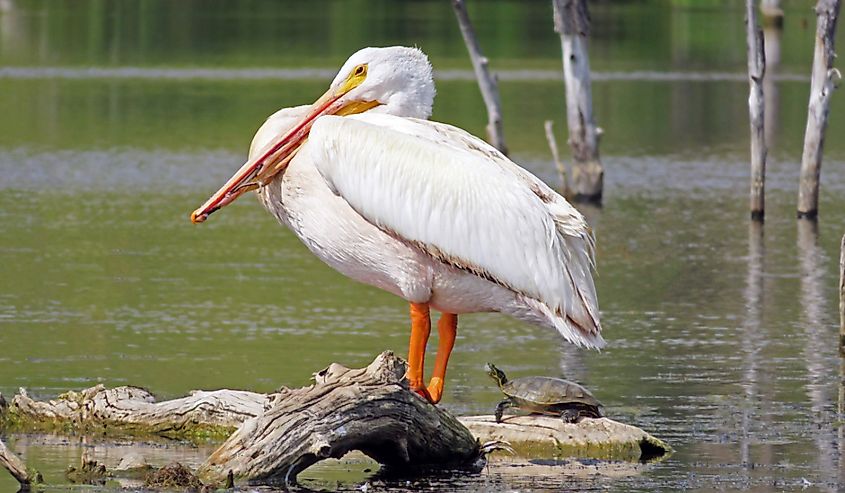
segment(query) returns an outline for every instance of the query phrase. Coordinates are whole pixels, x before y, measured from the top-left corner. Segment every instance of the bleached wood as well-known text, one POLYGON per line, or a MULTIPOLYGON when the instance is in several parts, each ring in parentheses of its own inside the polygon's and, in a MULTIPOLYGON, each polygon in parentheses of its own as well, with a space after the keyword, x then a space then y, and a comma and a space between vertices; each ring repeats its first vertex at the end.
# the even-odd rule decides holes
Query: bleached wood
POLYGON ((573 155, 572 178, 572 188, 575 200, 601 202, 604 171, 599 157, 598 144, 599 133, 593 117, 588 46, 590 23, 586 0, 553 0, 554 22, 556 32, 560 35, 563 54, 563 68, 566 91, 567 121, 569 132, 569 143, 573 155))
POLYGON ((24 390, 13 398, 12 407, 18 415, 38 421, 53 421, 80 424, 115 424, 144 426, 145 430, 154 433, 178 432, 194 425, 207 425, 227 427, 237 427, 246 419, 260 414, 268 400, 268 395, 236 390, 193 391, 188 397, 158 403, 151 393, 139 387, 125 386, 107 389, 102 384, 78 392, 72 391, 48 401, 38 401, 31 399, 24 390))
POLYGON ((778 29, 782 29, 784 13, 780 6, 780 0, 761 0, 760 7, 760 11, 763 17, 763 22, 764 26, 771 26, 778 29))
POLYGON ((808 112, 801 166, 798 203, 798 218, 817 218, 820 171, 822 163, 824 141, 829 111, 830 98, 833 90, 835 81, 841 74, 832 66, 835 58, 834 43, 836 24, 840 8, 840 0, 819 0, 816 6, 817 25, 808 112))
POLYGON ((34 478, 31 478, 24 463, 19 457, 6 447, 2 440, 0 440, 0 463, 19 483, 22 491, 27 491, 29 490, 34 478))
POLYGON ((566 168, 564 163, 560 158, 556 139, 553 130, 553 120, 546 120, 544 123, 545 134, 557 169, 561 187, 560 191, 563 196, 568 196, 569 192, 566 168))
POLYGON ((63 425, 107 424, 109 429, 170 434, 194 425, 211 425, 240 428, 211 455, 199 471, 205 480, 222 481, 230 470, 243 480, 262 482, 292 482, 303 469, 322 459, 342 456, 350 450, 359 450, 390 468, 405 468, 415 465, 476 466, 485 449, 478 443, 508 439, 533 458, 556 457, 565 454, 582 457, 639 460, 643 455, 666 454, 671 448, 642 430, 610 419, 583 420, 575 425, 543 416, 509 416, 503 424, 496 424, 493 416, 467 417, 460 420, 409 391, 405 377, 405 362, 387 351, 364 369, 349 369, 335 363, 315 375, 315 384, 298 389, 282 389, 269 395, 227 390, 209 392, 195 391, 188 397, 157 403, 150 393, 137 387, 104 388, 100 385, 80 392, 69 392, 54 400, 34 401, 23 391, 13 399, 9 411, 21 420, 51 421, 63 425))
POLYGON ((840 351, 845 353, 845 235, 843 235, 840 248, 840 257, 839 296, 840 326, 840 351))
POLYGON ((592 419, 586 418, 577 423, 568 423, 559 418, 539 415, 507 416, 501 423, 497 423, 493 415, 461 417, 460 421, 482 442, 495 441, 503 441, 511 445, 518 455, 539 455, 541 449, 554 450, 561 456, 590 456, 617 460, 621 459, 634 460, 651 459, 665 455, 673 451, 670 446, 639 428, 621 423, 608 418, 592 419))
POLYGON ((481 447, 469 430, 450 414, 409 391, 405 377, 406 363, 389 352, 384 352, 364 369, 349 369, 336 363, 316 375, 316 383, 309 387, 283 391, 275 395, 267 410, 257 418, 246 421, 203 465, 198 472, 203 479, 220 480, 231 470, 236 477, 263 482, 293 483, 299 472, 320 460, 341 457, 351 450, 359 450, 389 468, 405 468, 423 466, 464 466, 475 463, 482 455, 481 447))
POLYGON ((750 212, 753 220, 763 220, 765 211, 765 176, 767 149, 765 138, 765 105, 763 89, 763 83, 766 67, 763 32, 758 26, 757 17, 757 11, 754 0, 746 0, 747 50, 748 59, 749 93, 749 109, 751 161, 750 186, 750 212))
POLYGON ((502 115, 500 97, 496 78, 491 74, 488 66, 490 61, 483 55, 463 0, 452 0, 452 4, 465 44, 467 48, 484 102, 487 109, 488 117, 487 134, 489 143, 498 149, 503 154, 507 155, 507 149, 504 138, 502 115))

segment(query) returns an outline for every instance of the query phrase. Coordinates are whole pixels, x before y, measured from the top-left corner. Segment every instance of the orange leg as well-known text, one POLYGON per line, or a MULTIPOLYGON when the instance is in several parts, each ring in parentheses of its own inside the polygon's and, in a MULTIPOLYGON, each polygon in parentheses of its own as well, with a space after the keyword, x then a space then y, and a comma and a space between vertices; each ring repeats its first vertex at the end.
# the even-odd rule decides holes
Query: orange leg
POLYGON ((442 397, 446 371, 449 358, 454 345, 457 329, 457 315, 452 313, 442 313, 438 323, 439 341, 437 354, 433 374, 427 389, 430 396, 429 400, 433 403, 438 403, 442 397))
POLYGON ((424 303, 410 303, 411 333, 409 347, 407 376, 411 389, 431 401, 431 397, 423 383, 425 350, 431 329, 430 322, 430 313, 428 304, 424 303))

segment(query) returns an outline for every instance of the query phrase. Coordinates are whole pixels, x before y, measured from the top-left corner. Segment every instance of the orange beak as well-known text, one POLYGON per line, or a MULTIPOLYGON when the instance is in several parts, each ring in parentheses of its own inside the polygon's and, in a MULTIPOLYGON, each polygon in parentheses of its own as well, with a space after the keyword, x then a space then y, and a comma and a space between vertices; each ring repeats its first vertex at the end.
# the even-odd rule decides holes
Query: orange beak
POLYGON ((202 223, 214 212, 231 203, 245 192, 256 189, 270 182, 275 175, 284 170, 306 139, 315 120, 322 115, 349 114, 341 111, 346 106, 338 101, 343 96, 342 92, 330 89, 313 104, 311 109, 299 123, 286 133, 273 140, 254 158, 249 160, 216 192, 200 207, 190 214, 192 223, 202 223))

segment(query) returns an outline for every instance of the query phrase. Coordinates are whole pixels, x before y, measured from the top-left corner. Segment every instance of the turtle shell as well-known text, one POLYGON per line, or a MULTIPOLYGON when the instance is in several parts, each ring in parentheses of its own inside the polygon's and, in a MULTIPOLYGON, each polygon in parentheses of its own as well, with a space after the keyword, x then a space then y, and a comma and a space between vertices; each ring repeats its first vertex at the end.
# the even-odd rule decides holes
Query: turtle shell
POLYGON ((562 404, 582 404, 595 407, 603 406, 587 389, 577 383, 557 378, 536 376, 538 377, 524 377, 508 381, 502 386, 502 390, 507 396, 540 406, 552 406, 562 404))

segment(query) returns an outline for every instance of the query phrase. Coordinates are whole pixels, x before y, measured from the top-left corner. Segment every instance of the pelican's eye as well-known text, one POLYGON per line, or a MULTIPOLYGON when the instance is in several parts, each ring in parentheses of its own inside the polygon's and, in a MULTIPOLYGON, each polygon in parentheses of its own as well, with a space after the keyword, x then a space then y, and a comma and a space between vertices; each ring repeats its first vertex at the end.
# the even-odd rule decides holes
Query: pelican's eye
POLYGON ((355 66, 341 86, 340 90, 340 94, 344 94, 361 85, 367 78, 368 65, 364 63, 355 66))

